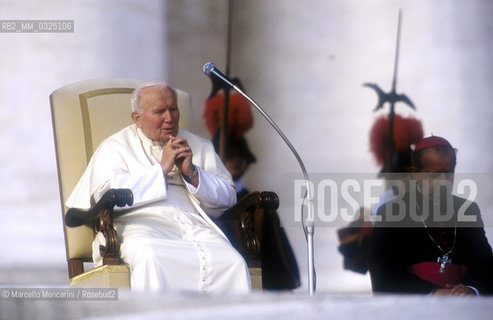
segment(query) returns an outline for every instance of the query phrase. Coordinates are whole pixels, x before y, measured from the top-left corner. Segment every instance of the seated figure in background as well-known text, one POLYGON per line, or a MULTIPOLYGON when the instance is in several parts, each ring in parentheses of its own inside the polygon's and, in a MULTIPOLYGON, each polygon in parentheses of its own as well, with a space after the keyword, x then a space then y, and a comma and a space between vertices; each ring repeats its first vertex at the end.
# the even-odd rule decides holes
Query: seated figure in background
POLYGON ((477 204, 458 197, 451 194, 456 162, 456 151, 447 140, 437 136, 422 139, 416 146, 412 154, 413 176, 407 194, 398 196, 380 207, 378 213, 382 218, 382 222, 376 223, 371 239, 369 268, 374 292, 399 293, 431 293, 439 295, 464 295, 489 294, 493 293, 493 253, 485 234, 479 208, 477 204), (465 212, 460 215, 460 210, 465 208, 465 212))

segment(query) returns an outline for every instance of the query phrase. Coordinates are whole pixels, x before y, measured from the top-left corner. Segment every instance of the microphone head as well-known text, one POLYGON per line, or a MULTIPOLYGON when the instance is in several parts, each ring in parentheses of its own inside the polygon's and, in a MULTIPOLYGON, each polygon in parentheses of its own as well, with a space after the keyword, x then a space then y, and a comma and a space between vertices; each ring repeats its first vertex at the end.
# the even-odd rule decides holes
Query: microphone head
POLYGON ((203 67, 203 71, 206 75, 210 75, 212 71, 215 67, 215 64, 211 62, 206 63, 203 67))

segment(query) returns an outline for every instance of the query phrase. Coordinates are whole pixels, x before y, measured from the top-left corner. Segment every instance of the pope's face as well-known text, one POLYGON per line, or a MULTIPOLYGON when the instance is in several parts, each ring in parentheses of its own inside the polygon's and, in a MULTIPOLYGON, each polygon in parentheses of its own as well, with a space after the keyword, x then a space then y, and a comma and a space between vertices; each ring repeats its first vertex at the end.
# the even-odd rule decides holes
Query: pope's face
POLYGON ((171 89, 155 86, 142 89, 140 93, 140 102, 141 112, 137 111, 132 113, 132 117, 137 126, 139 127, 148 138, 161 144, 164 144, 170 139, 168 138, 177 136, 179 128, 179 118, 180 116, 175 95, 171 89))

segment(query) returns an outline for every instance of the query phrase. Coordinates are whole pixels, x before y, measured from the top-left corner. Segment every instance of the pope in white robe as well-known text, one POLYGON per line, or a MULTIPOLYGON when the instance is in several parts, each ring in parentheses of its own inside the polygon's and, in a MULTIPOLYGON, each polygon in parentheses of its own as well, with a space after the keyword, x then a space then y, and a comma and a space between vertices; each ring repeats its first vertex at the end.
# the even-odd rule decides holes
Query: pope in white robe
MULTIPOLYGON (((133 191, 134 205, 121 209, 122 213, 113 221, 121 242, 120 252, 122 260, 129 265, 131 272, 131 286, 133 290, 168 291, 193 291, 219 293, 244 293, 250 291, 250 282, 247 265, 239 253, 234 249, 221 231, 209 218, 218 216, 237 201, 231 176, 215 152, 211 142, 192 133, 178 128, 179 112, 176 101, 176 94, 163 83, 149 82, 136 89, 132 98, 134 124, 127 127, 103 141, 94 153, 88 167, 65 204, 69 207, 87 209, 101 198, 104 192, 112 188, 127 188, 133 191)), ((93 260, 96 265, 101 265, 102 259, 99 255, 99 245, 105 241, 99 233, 93 244, 93 260)))

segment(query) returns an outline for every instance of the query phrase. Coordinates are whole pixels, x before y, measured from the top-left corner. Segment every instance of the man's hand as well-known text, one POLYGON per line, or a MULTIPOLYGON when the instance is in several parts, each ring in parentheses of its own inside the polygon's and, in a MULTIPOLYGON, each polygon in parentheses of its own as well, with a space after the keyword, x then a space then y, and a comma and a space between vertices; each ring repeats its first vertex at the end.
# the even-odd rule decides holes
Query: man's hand
POLYGON ((186 139, 179 137, 171 138, 169 143, 175 150, 179 150, 174 162, 177 167, 183 175, 189 176, 193 174, 194 168, 192 161, 193 154, 191 148, 188 144, 186 139))
POLYGON ((163 148, 163 152, 161 160, 161 166, 165 175, 172 171, 174 164, 184 176, 193 176, 188 182, 197 187, 199 183, 199 179, 197 175, 194 176, 193 175, 195 168, 192 162, 193 154, 191 148, 188 144, 186 139, 179 137, 170 137, 167 144, 163 148))
POLYGON ((432 295, 436 295, 457 296, 463 296, 476 295, 476 292, 470 288, 462 284, 453 285, 451 284, 446 284, 443 288, 435 290, 432 295))
POLYGON ((193 154, 190 147, 185 139, 180 137, 170 137, 168 141, 164 147, 161 160, 161 166, 165 174, 168 174, 172 170, 174 165, 185 175, 192 175, 194 167, 193 168, 192 159, 193 154))

